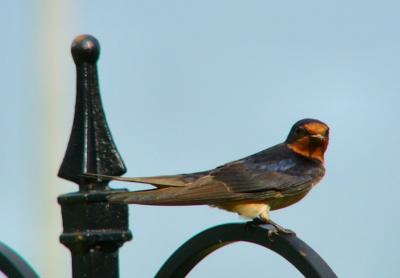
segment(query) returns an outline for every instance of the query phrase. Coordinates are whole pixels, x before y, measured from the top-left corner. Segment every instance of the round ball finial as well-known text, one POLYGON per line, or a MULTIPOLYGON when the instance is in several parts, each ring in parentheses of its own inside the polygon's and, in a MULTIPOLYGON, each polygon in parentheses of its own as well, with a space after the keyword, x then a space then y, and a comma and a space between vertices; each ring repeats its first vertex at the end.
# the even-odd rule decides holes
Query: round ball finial
POLYGON ((100 45, 97 39, 94 37, 90 35, 81 35, 77 37, 76 37, 72 43, 71 48, 71 52, 74 60, 76 64, 82 63, 85 62, 94 63, 98 60, 100 52, 100 45))

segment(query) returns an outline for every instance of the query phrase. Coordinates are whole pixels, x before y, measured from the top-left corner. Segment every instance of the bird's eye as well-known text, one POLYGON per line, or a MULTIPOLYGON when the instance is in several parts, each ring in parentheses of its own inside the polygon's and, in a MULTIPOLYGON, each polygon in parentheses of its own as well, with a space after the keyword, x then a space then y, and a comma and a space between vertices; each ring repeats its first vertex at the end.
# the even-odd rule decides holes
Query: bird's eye
POLYGON ((307 134, 306 130, 302 127, 297 127, 299 128, 295 129, 295 135, 298 136, 306 135, 307 134))

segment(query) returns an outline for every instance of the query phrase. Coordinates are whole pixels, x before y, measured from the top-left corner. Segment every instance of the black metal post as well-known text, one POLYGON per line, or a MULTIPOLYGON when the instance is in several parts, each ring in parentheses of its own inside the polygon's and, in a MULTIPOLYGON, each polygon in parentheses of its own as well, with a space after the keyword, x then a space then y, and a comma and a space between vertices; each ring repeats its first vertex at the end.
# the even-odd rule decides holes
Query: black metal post
POLYGON ((121 175, 127 171, 113 141, 103 110, 99 90, 96 63, 99 57, 100 49, 98 41, 90 35, 81 35, 74 40, 71 47, 72 55, 76 65, 77 73, 77 88, 75 114, 72 130, 66 153, 58 174, 62 178, 72 181, 79 185, 79 191, 59 196, 58 201, 62 208, 63 226, 63 232, 59 240, 71 250, 72 258, 73 278, 83 277, 110 278, 119 276, 118 263, 118 250, 124 242, 129 241, 132 237, 128 227, 128 206, 121 204, 109 204, 106 197, 112 190, 107 186, 108 182, 91 180, 81 177, 85 173, 99 173, 111 175, 121 175))

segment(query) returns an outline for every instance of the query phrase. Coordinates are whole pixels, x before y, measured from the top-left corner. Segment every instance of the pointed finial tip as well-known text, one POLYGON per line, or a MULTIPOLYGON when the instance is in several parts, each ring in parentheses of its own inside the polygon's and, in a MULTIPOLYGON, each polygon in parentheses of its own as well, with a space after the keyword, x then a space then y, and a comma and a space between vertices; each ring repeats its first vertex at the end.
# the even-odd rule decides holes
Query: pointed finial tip
POLYGON ((76 37, 72 43, 71 48, 71 52, 74 60, 76 64, 78 64, 84 62, 94 63, 98 60, 100 52, 100 45, 97 39, 94 37, 90 35, 81 35, 77 37, 76 37))

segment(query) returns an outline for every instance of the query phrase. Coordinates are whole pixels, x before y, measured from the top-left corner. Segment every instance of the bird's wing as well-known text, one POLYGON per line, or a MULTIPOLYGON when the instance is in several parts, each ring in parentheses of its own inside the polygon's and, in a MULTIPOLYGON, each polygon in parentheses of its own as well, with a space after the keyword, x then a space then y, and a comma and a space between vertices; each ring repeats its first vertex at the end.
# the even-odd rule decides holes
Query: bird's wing
MULTIPOLYGON (((277 172, 272 170, 261 170, 254 165, 265 165, 270 166, 278 161, 282 160, 278 158, 287 152, 287 147, 283 144, 282 143, 265 150, 242 159, 231 162, 218 167, 210 171, 205 171, 187 174, 171 175, 148 177, 137 177, 131 178, 105 175, 89 173, 83 174, 84 177, 95 178, 102 180, 114 180, 130 182, 150 184, 158 188, 179 187, 191 185, 201 178, 210 175, 217 181, 225 183, 230 191, 237 192, 245 191, 249 188, 254 188, 254 191, 271 188, 275 188, 279 184, 281 188, 288 184, 292 183, 291 177, 277 172), (263 183, 266 179, 271 179, 268 184, 263 183)), ((213 180, 209 182, 215 183, 213 180)))
POLYGON ((158 189, 110 194, 109 200, 113 202, 119 202, 158 205, 198 205, 205 204, 212 205, 229 201, 239 201, 248 199, 257 200, 265 200, 281 193, 288 194, 295 194, 303 190, 314 181, 322 176, 324 172, 323 166, 315 165, 298 160, 283 143, 248 157, 221 166, 211 171, 179 175, 129 179, 128 181, 147 183, 155 185, 158 189))
MULTIPOLYGON (((300 187, 307 184, 310 180, 294 179, 284 174, 275 173, 269 176, 275 181, 258 181, 253 179, 257 177, 251 176, 250 178, 240 177, 234 174, 236 178, 225 176, 204 175, 186 186, 176 187, 170 187, 148 190, 118 193, 109 195, 109 201, 139 204, 175 206, 184 205, 215 205, 226 202, 248 200, 261 201, 269 199, 281 194, 282 191, 286 192, 291 190, 293 183, 300 187)), ((303 191, 303 188, 298 189, 303 191)))
POLYGON ((166 187, 158 189, 119 193, 113 194, 108 198, 112 202, 119 202, 154 205, 215 205, 226 202, 248 200, 261 201, 278 196, 282 193, 289 194, 295 194, 309 186, 313 179, 313 175, 307 175, 301 174, 296 176, 277 171, 257 171, 249 169, 245 162, 237 161, 218 168, 208 173, 204 173, 196 178, 185 186, 166 187))
POLYGON ((205 176, 201 178, 194 184, 182 187, 168 187, 157 189, 127 192, 111 194, 109 197, 109 202, 118 202, 153 205, 169 205, 173 206, 182 205, 208 205, 220 202, 222 200, 227 200, 233 197, 238 198, 240 194, 232 193, 225 187, 223 183, 212 181, 210 176, 205 176))
POLYGON ((271 190, 282 191, 304 184, 311 182, 315 175, 307 175, 303 172, 299 172, 298 174, 289 173, 284 171, 274 170, 256 169, 253 164, 250 168, 246 161, 239 161, 234 163, 228 164, 213 171, 210 174, 215 181, 223 183, 229 191, 239 193, 259 192, 271 190))

